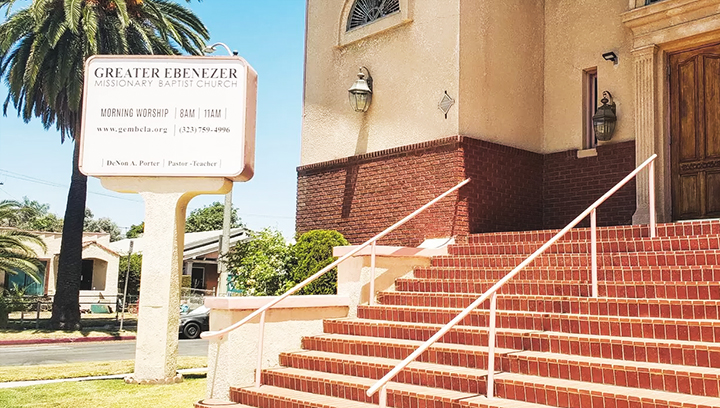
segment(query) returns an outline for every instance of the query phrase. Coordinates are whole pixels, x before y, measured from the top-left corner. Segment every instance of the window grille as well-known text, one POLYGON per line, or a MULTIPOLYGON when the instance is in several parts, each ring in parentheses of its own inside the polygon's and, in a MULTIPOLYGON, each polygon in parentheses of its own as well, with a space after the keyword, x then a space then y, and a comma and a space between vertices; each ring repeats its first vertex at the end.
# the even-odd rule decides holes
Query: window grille
POLYGON ((400 7, 399 0, 356 0, 351 9, 347 24, 346 31, 365 25, 383 17, 400 11, 400 7))

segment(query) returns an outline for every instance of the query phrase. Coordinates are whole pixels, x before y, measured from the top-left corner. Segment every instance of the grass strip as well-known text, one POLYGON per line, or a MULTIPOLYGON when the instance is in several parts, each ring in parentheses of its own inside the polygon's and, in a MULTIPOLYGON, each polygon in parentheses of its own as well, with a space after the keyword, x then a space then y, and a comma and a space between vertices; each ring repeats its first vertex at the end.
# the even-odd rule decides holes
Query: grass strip
POLYGON ((0 332, 0 341, 25 340, 50 339, 63 339, 89 337, 105 337, 110 336, 114 337, 127 336, 135 336, 137 332, 124 330, 122 333, 115 329, 107 330, 87 330, 73 331, 51 330, 45 330, 41 329, 37 330, 22 330, 2 329, 0 332))
MULTIPOLYGON (((4 366, 0 367, 0 382, 29 381, 47 379, 75 378, 106 375, 132 373, 134 369, 134 360, 122 360, 118 361, 86 362, 62 364, 27 366, 4 366)), ((207 356, 200 357, 178 357, 178 369, 207 367, 207 356)))
POLYGON ((0 389, 0 403, 2 407, 33 408, 138 408, 156 407, 171 408, 190 408, 194 402, 204 398, 206 389, 206 379, 199 376, 187 376, 182 383, 167 385, 129 385, 120 380, 104 380, 61 383, 6 389, 0 389))

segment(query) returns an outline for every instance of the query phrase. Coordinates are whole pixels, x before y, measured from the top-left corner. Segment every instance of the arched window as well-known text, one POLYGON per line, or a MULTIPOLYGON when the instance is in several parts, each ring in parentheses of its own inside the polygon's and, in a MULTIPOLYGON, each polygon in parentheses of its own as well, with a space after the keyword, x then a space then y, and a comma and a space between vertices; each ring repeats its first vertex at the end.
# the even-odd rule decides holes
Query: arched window
POLYGON ((347 22, 346 32, 353 29, 367 24, 381 18, 400 11, 400 0, 356 0, 351 9, 347 22))

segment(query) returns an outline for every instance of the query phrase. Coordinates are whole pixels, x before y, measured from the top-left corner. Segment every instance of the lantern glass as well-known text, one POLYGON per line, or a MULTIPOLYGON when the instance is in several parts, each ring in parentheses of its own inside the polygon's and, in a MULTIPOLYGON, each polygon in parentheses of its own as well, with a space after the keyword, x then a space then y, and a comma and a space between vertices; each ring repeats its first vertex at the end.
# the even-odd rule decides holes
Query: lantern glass
POLYGON ((349 100, 352 107, 354 111, 359 112, 366 112, 370 106, 372 95, 371 93, 358 92, 354 93, 350 92, 349 95, 349 100))
POLYGON ((366 112, 371 104, 372 96, 372 79, 367 68, 361 67, 356 80, 348 91, 349 93, 349 101, 351 106, 355 112, 366 112), (367 79, 362 71, 364 69, 368 72, 367 79))
MULTIPOLYGON (((600 141, 607 141, 611 139, 615 129, 617 119, 615 112, 615 106, 614 102, 608 100, 606 96, 601 100, 602 104, 597 110, 592 119, 596 139, 600 141)), ((609 97, 609 93, 606 91, 603 95, 607 94, 609 97)))

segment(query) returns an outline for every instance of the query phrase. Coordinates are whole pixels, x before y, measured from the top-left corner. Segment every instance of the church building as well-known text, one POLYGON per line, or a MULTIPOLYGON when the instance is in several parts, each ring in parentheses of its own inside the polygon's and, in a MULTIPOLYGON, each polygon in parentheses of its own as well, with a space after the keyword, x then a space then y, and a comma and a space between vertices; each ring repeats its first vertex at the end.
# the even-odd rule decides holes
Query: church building
MULTIPOLYGON (((484 232, 562 228, 643 161, 656 154, 654 179, 657 221, 666 222, 720 217, 720 0, 307 0, 306 50, 301 159, 298 174, 296 227, 299 233, 318 228, 340 230, 352 244, 363 242, 468 177, 471 182, 386 238, 384 244, 417 245, 425 239, 484 232)), ((598 209, 598 225, 623 225, 649 222, 647 169, 598 209)))

